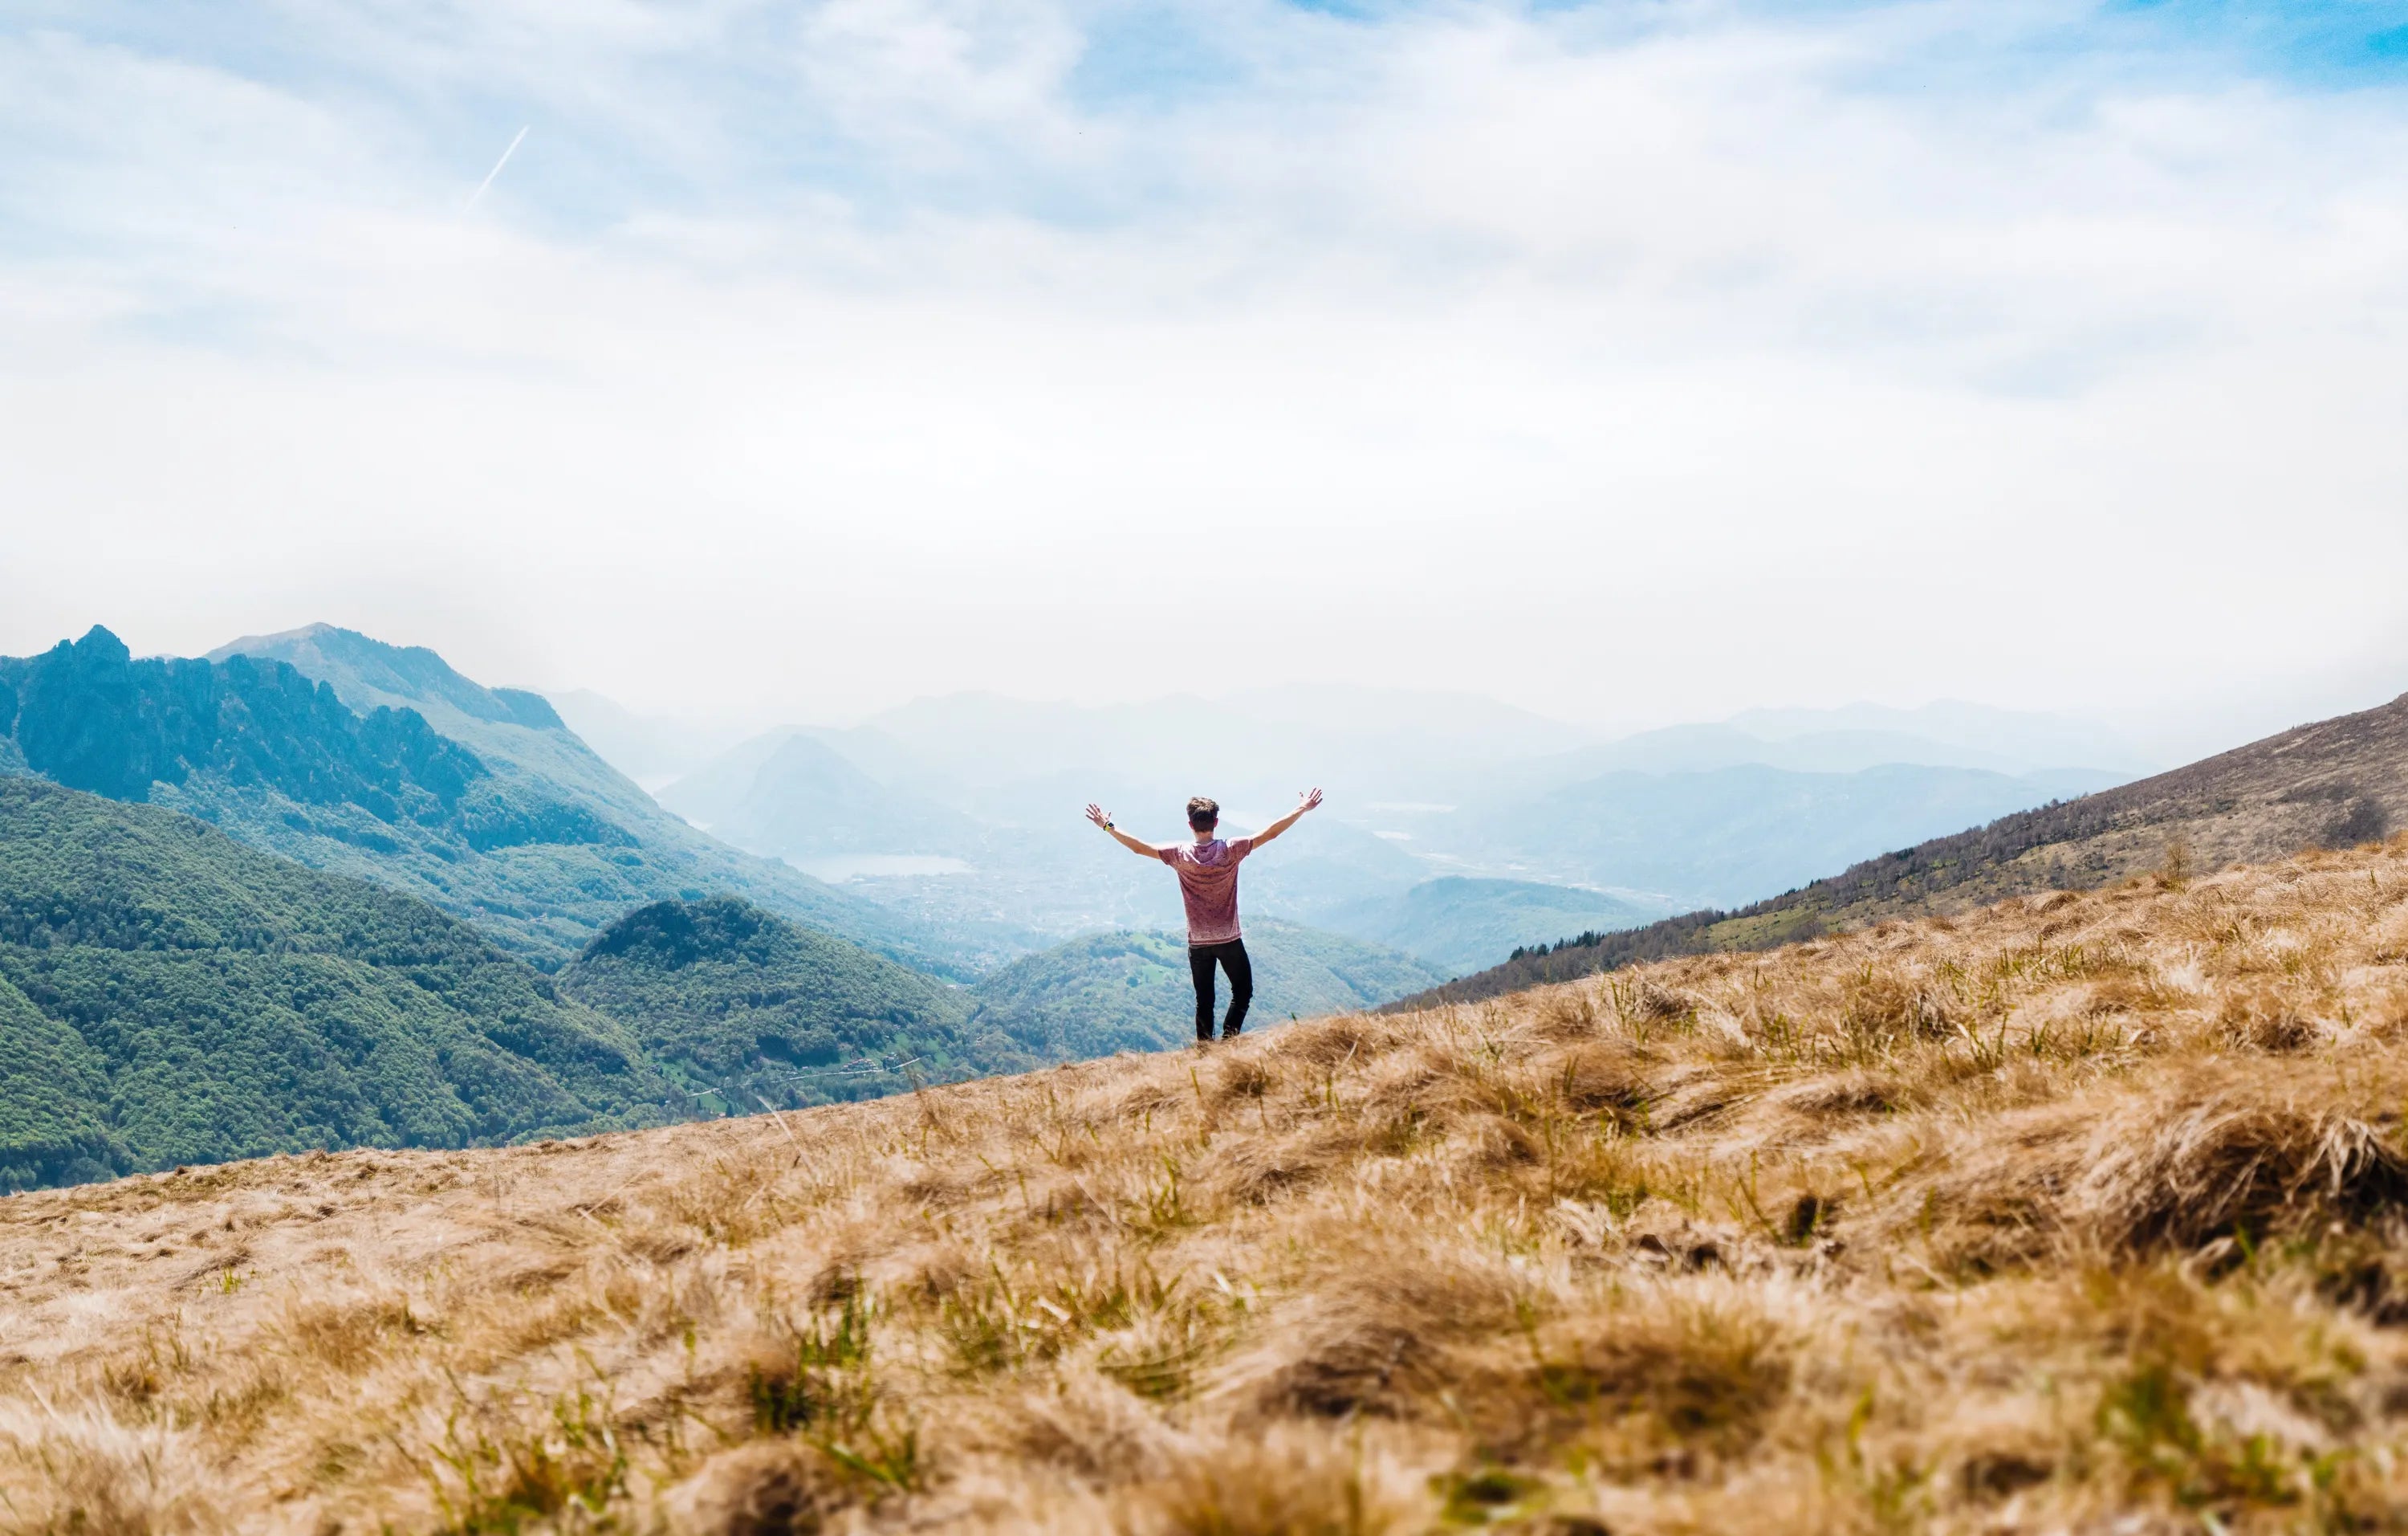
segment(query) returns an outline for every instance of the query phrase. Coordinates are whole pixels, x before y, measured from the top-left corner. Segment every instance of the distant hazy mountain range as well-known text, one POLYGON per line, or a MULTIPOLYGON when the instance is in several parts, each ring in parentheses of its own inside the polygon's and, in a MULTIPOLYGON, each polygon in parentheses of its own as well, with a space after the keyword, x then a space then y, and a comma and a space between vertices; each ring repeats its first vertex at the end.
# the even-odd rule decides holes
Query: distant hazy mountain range
MULTIPOLYGON (((1749 730, 1733 722, 1674 726, 1643 733, 1568 754, 1543 766, 1558 780, 1612 771, 1661 773, 1711 771, 1740 766, 1759 766, 1803 772, 1847 773, 1876 767, 1899 765, 1971 768, 2014 776, 2075 768, 2107 776, 2143 770, 2126 750, 2104 746, 2054 762, 2027 750, 2000 750, 1895 728, 1828 728, 1778 737, 1749 730)), ((2070 752, 2093 744, 2069 739, 2070 752)), ((2051 731, 2042 740, 2074 733, 2051 731)))
POLYGON ((746 741, 657 791, 661 804, 740 848, 781 858, 933 926, 1001 948, 1104 928, 1163 928, 1179 920, 1173 888, 1080 822, 1079 808, 1099 798, 1140 835, 1171 841, 1187 795, 1214 794, 1233 832, 1269 819, 1309 782, 1328 789, 1331 804, 1247 871, 1248 910, 1403 948, 1445 969, 1475 969, 1521 946, 1596 928, 1627 927, 1697 904, 1734 904, 1775 893, 1868 854, 2110 785, 2144 765, 2108 731, 2072 721, 1948 703, 1914 711, 1761 711, 1720 725, 1673 727, 1611 741, 1587 741, 1577 728, 1475 696, 1301 687, 1096 709, 968 695, 921 700, 844 729, 788 727, 746 741))
POLYGON ((838 865, 862 854, 911 855, 953 854, 978 844, 984 829, 975 818, 924 796, 880 783, 824 739, 797 731, 766 736, 744 743, 661 791, 660 801, 696 825, 743 847, 807 868, 816 863, 838 865))
POLYGON ((1669 955, 1762 948, 1889 917, 1947 913, 2010 896, 2100 884, 2152 869, 2173 881, 2191 870, 2284 858, 2308 848, 2348 846, 2383 838, 2408 824, 2408 694, 2385 706, 2300 727, 2183 768, 2065 803, 2020 812, 1890 852, 1781 896, 1732 911, 1707 910, 1510 961, 1426 994, 1422 999, 1469 1000, 1669 955))
POLYGON ((1334 930, 1362 937, 1421 958, 1451 974, 1479 969, 1517 947, 1593 931, 1608 931, 1641 926, 1659 914, 1656 908, 1593 891, 1545 883, 1449 876, 1422 882, 1397 895, 1373 897, 1333 913, 1326 920, 1334 930))
POLYGON ((566 725, 597 754, 650 793, 700 768, 723 753, 752 736, 752 731, 684 719, 647 716, 629 710, 600 693, 582 689, 552 692, 546 695, 566 725))
POLYGON ((1839 772, 1808 772, 1751 765, 1696 773, 1615 772, 1491 807, 1465 810, 1426 838, 1475 867, 1504 868, 1534 877, 1666 893, 1681 903, 1734 904, 1786 889, 1885 847, 1896 847, 2050 801, 2069 798, 2113 784, 2114 775, 2077 769, 2015 776, 1977 769, 1899 764, 1839 772))
POLYGON ((2014 774, 2071 766, 2131 774, 2160 767, 2118 732, 2099 722, 2034 711, 2007 711, 1959 701, 1939 701, 1908 711, 1861 703, 1827 710, 1751 710, 1731 717, 1726 725, 1766 740, 1824 752, 1852 739, 1862 743, 1856 762, 1797 765, 1833 768, 1898 762, 1991 768, 2014 774))

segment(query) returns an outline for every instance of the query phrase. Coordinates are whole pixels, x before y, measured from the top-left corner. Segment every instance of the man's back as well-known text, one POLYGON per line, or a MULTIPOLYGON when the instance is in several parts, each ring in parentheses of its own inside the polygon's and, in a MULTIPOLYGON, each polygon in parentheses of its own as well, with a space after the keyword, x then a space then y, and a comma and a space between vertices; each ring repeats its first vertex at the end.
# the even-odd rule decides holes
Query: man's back
POLYGON ((1161 861, 1174 868, 1180 880, 1190 945, 1225 943, 1241 937, 1237 891, 1239 864, 1253 851, 1255 840, 1245 838, 1225 840, 1216 838, 1165 847, 1158 852, 1161 861))

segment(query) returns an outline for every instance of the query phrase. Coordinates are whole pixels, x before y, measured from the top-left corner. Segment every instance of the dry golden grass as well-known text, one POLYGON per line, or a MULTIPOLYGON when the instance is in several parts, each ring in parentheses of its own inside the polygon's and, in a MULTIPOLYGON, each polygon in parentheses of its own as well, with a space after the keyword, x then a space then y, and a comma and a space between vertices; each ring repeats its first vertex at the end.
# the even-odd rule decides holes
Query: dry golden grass
POLYGON ((2374 1529, 2408 1525, 2408 841, 2271 867, 2047 897, 1762 955, 1691 958, 1448 1012, 1300 1023, 1205 1055, 1126 1057, 870 1104, 506 1151, 290 1156, 0 1201, 0 1529, 33 1532, 957 1529, 1340 1536, 1481 1525, 1538 1531, 2374 1529))

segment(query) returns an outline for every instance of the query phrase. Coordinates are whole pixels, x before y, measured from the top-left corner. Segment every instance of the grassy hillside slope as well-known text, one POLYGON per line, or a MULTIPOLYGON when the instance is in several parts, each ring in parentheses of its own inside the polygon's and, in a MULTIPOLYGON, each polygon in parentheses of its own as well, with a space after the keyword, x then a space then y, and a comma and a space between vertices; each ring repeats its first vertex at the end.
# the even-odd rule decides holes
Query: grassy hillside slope
POLYGON ((1949 912, 2010 895, 2087 887, 2160 867, 2186 870, 2284 857, 2306 848, 2365 843, 2408 823, 2408 695, 2377 709, 2305 725, 2175 770, 2071 801, 2020 813, 1856 864, 1840 874, 1734 912, 1705 911, 1526 956, 1457 981, 1406 1004, 1471 1000, 1672 955, 1757 949, 1897 916, 1949 912))
POLYGON ((558 998, 546 979, 427 903, 248 850, 195 820, 23 779, 0 780, 0 1190, 318 1145, 445 1145, 661 1120, 665 1087, 618 1026, 558 998))
POLYGON ((934 1530, 1257 1536, 1497 1526, 1533 1532, 2395 1529, 2408 1512, 2408 842, 2195 880, 2138 880, 1749 955, 1694 956, 1464 1008, 1304 1024, 1208 1054, 1114 1059, 861 1105, 505 1150, 288 1158, 0 1201, 0 1463, 17 1529, 146 1530, 934 1530))
MULTIPOLYGON (((1079 1059, 1124 1051, 1157 1050, 1194 1041, 1194 991, 1183 938, 1165 933, 1126 931, 1085 936, 1011 963, 972 988, 971 1028, 999 1030, 1032 1053, 1049 1059, 1079 1059)), ((1256 918, 1247 924, 1246 943, 1256 988, 1247 1027, 1261 1028, 1288 1020, 1366 1008, 1427 985, 1444 974, 1410 955, 1297 925, 1256 918)), ((1226 976, 1215 979, 1218 1013, 1226 1013, 1228 997, 1226 976)))
POLYGON ((942 1083, 1035 1067, 1041 1060, 991 1029, 975 1036, 964 1026, 969 1009, 965 994, 858 948, 791 924, 733 897, 662 903, 638 909, 605 929, 558 978, 563 994, 623 1022, 653 1059, 681 1079, 705 1107, 750 1112, 763 1102, 796 1108, 899 1092, 920 1082, 942 1083))
POLYGON ((730 891, 785 917, 864 944, 914 968, 966 979, 996 959, 900 913, 838 891, 778 862, 744 854, 686 825, 587 748, 539 695, 476 684, 425 648, 395 646, 322 624, 280 635, 245 638, 211 653, 211 662, 279 662, 329 687, 352 711, 389 709, 421 715, 438 736, 473 754, 501 790, 519 798, 560 808, 600 831, 594 836, 534 838, 453 858, 441 848, 394 847, 288 830, 273 805, 255 810, 239 797, 188 794, 177 802, 247 840, 311 864, 395 884, 484 924, 547 966, 563 962, 632 905, 730 891))

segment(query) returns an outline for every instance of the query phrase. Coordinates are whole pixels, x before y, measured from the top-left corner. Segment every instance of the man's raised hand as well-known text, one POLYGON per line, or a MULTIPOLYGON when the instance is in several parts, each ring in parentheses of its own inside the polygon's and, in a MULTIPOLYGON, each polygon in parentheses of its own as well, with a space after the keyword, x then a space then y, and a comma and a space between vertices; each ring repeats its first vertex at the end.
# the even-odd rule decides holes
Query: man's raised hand
POLYGON ((1319 789, 1315 788, 1300 795, 1298 803, 1295 809, 1273 822, 1254 836, 1251 840, 1254 846, 1259 846, 1279 837, 1293 825, 1308 811, 1320 804, 1322 797, 1319 789))
POLYGON ((1108 831, 1112 829, 1110 814, 1095 803, 1090 802, 1085 809, 1085 817, 1094 825, 1108 831))

